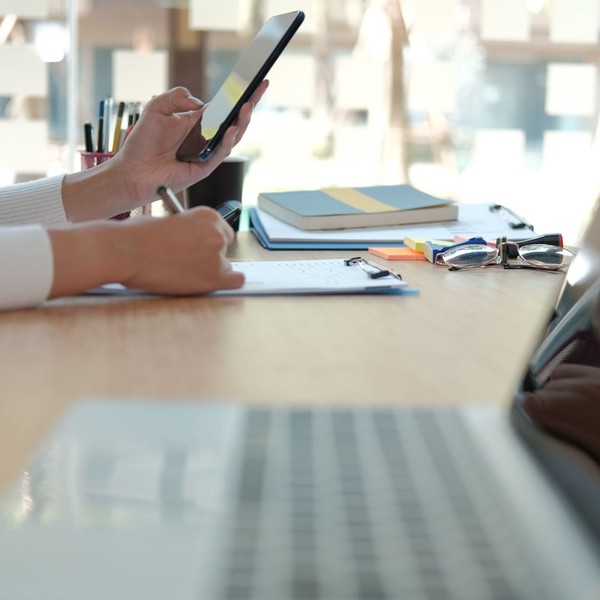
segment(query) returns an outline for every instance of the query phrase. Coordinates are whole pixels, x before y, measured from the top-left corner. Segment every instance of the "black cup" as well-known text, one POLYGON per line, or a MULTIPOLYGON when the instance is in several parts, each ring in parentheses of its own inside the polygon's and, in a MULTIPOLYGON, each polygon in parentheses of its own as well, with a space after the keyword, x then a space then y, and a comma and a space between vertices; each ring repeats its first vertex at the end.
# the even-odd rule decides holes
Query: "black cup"
MULTIPOLYGON (((185 190, 184 199, 186 207, 190 208, 198 206, 209 206, 214 208, 227 200, 236 200, 242 202, 243 185, 247 161, 246 157, 229 156, 207 177, 189 187, 185 190)), ((239 220, 232 227, 237 231, 239 227, 239 220)))

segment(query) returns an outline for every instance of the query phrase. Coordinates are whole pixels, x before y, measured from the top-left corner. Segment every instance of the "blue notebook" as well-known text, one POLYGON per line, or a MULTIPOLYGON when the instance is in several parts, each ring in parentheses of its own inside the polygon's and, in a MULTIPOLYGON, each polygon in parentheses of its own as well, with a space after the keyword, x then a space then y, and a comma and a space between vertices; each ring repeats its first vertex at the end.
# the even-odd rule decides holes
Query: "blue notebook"
POLYGON ((308 190, 261 193, 257 202, 260 209, 288 224, 306 231, 336 229, 409 225, 456 220, 458 216, 458 205, 452 201, 430 195, 408 184, 359 187, 333 187, 314 190, 308 190))

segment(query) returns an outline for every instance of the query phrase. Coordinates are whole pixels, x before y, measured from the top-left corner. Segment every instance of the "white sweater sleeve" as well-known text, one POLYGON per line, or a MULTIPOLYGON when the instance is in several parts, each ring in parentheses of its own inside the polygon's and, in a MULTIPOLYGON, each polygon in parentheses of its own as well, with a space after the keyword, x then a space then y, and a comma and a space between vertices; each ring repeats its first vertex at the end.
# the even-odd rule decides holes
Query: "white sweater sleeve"
POLYGON ((62 182, 65 175, 58 175, 29 182, 17 184, 6 187, 0 187, 0 225, 19 225, 31 223, 38 223, 46 226, 67 223, 61 194, 62 182))
POLYGON ((47 231, 40 225, 27 225, 12 227, 0 227, 0 310, 34 307, 46 299, 50 291, 53 280, 53 256, 51 243, 47 231))

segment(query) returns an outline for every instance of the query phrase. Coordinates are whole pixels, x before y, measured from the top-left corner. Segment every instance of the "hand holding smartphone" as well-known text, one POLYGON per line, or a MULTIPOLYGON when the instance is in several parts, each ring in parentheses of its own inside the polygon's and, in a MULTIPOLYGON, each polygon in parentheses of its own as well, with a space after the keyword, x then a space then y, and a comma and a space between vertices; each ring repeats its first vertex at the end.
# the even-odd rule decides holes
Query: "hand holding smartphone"
POLYGON ((221 140, 226 130, 236 122, 240 108, 249 100, 300 26, 304 19, 304 13, 300 10, 271 17, 267 20, 203 112, 201 118, 181 145, 177 152, 178 161, 193 162, 208 160, 221 140))

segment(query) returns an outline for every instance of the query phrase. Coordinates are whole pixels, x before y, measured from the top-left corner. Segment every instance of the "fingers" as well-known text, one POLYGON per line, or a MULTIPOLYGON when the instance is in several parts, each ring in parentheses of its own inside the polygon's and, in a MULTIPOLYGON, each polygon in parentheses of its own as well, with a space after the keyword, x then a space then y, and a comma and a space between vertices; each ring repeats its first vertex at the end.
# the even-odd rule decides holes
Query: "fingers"
POLYGON ((240 288, 244 284, 245 278, 243 273, 231 270, 225 273, 224 273, 220 281, 219 289, 233 289, 240 288))
POLYGON ((192 95, 187 88, 180 86, 168 90, 164 93, 154 97, 148 104, 146 108, 148 110, 158 112, 164 115, 170 115, 179 112, 184 112, 198 110, 204 106, 203 102, 192 95))
POLYGON ((254 106, 255 106, 259 103, 267 89, 269 85, 269 80, 263 80, 255 92, 249 102, 254 106))

